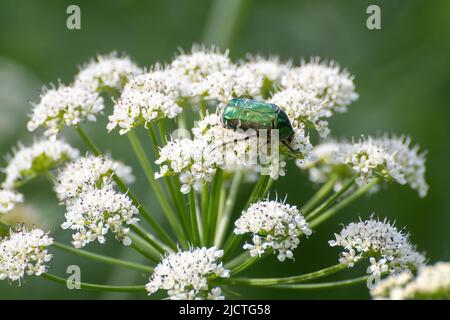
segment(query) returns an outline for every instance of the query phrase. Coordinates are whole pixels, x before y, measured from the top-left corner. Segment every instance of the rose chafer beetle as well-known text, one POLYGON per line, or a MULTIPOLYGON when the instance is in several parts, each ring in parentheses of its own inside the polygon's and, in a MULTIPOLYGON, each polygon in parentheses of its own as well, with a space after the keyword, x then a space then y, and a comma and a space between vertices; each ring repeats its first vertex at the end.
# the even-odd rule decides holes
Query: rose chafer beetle
POLYGON ((235 98, 230 100, 223 110, 221 118, 222 124, 227 128, 235 130, 240 129, 246 130, 251 129, 258 131, 266 129, 269 133, 271 130, 278 129, 280 142, 292 151, 290 144, 294 136, 294 130, 286 113, 275 104, 244 98, 235 98))

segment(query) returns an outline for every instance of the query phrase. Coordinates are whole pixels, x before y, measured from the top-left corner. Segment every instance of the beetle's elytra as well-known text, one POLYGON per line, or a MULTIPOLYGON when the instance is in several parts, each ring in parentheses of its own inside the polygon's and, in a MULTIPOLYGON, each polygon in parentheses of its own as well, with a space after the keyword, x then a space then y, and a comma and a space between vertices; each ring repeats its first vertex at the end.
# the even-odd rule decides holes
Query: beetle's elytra
POLYGON ((294 135, 294 131, 288 117, 284 111, 274 104, 261 101, 243 98, 236 98, 231 99, 223 111, 221 120, 225 127, 235 130, 238 128, 245 130, 251 129, 258 130, 264 129, 269 131, 275 129, 279 129, 279 137, 281 142, 286 145, 289 145, 294 135))

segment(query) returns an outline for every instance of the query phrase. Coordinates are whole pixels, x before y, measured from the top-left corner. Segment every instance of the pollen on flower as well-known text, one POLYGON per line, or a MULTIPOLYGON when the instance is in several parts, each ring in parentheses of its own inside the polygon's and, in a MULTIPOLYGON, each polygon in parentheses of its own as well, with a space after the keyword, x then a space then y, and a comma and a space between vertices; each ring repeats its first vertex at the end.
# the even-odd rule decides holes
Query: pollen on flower
POLYGON ((17 150, 14 151, 12 156, 9 157, 8 165, 4 170, 6 176, 5 180, 2 184, 3 188, 9 189, 13 189, 15 185, 27 179, 32 178, 56 167, 67 161, 75 159, 79 156, 79 151, 63 141, 59 140, 54 141, 46 139, 42 139, 35 141, 31 146, 24 146, 20 144, 17 150))
POLYGON ((0 214, 4 214, 9 212, 13 210, 16 204, 21 203, 25 200, 24 199, 23 195, 14 191, 10 190, 6 190, 0 189, 0 214))
POLYGON ((383 221, 372 219, 350 224, 343 228, 339 234, 335 234, 335 240, 328 241, 331 246, 340 246, 345 249, 341 254, 339 261, 344 264, 353 267, 355 263, 363 258, 369 258, 370 262, 367 272, 377 276, 387 272, 392 273, 398 273, 407 270, 415 270, 424 264, 425 258, 421 253, 417 252, 415 248, 409 241, 409 235, 401 231, 385 220, 383 221))
POLYGON ((379 299, 391 299, 395 300, 418 299, 450 299, 450 262, 437 262, 436 264, 422 267, 418 271, 415 277, 409 270, 396 275, 392 275, 381 281, 376 287, 371 290, 372 297, 379 299))
POLYGON ((107 128, 110 131, 117 127, 120 128, 120 135, 126 133, 136 126, 142 123, 147 123, 164 118, 174 119, 182 110, 178 102, 180 95, 178 80, 175 76, 173 71, 156 66, 152 71, 143 74, 136 77, 126 85, 120 97, 114 106, 113 114, 109 116, 109 122, 107 128))
POLYGON ((212 300, 225 299, 221 294, 220 287, 211 288, 208 282, 211 277, 216 277, 225 278, 229 277, 229 271, 224 268, 220 260, 223 255, 223 250, 218 250, 214 247, 208 248, 205 247, 201 248, 192 248, 186 251, 181 251, 174 253, 168 254, 162 258, 161 262, 156 266, 148 284, 146 285, 146 289, 150 295, 159 290, 165 290, 170 300, 196 300, 203 299, 212 300))
POLYGON ((281 80, 282 86, 286 88, 296 88, 306 92, 311 90, 316 92, 318 96, 322 101, 326 109, 341 112, 346 111, 346 107, 358 98, 353 81, 353 76, 349 74, 346 70, 342 70, 338 64, 332 61, 326 63, 317 58, 312 58, 308 63, 302 62, 301 67, 292 68, 281 80))
POLYGON ((234 234, 244 234, 249 233, 253 235, 252 239, 252 243, 246 243, 243 248, 249 250, 250 256, 260 256, 268 252, 275 252, 279 261, 283 261, 287 258, 293 259, 293 251, 298 245, 300 241, 299 238, 303 234, 309 237, 312 233, 307 222, 296 206, 294 206, 276 201, 271 201, 268 200, 255 203, 242 213, 240 217, 235 223, 234 234))
POLYGON ((142 73, 142 71, 128 56, 120 56, 115 52, 105 55, 98 55, 97 57, 81 67, 79 72, 75 77, 75 84, 84 86, 90 89, 90 90, 99 92, 106 88, 118 90, 122 89, 125 84, 132 78, 142 73))
POLYGON ((96 117, 101 114, 104 108, 104 102, 102 97, 97 93, 82 85, 78 85, 68 86, 60 84, 58 88, 45 89, 41 95, 41 99, 39 103, 35 104, 29 121, 27 127, 29 131, 34 131, 40 127, 46 127, 44 135, 55 138, 61 129, 67 126, 75 126, 84 121, 96 121, 96 117))
POLYGON ((87 155, 69 163, 65 167, 61 168, 55 180, 54 189, 59 200, 62 201, 67 201, 76 198, 86 189, 92 186, 102 186, 114 173, 126 183, 132 183, 134 179, 131 168, 118 161, 113 160, 107 156, 99 156, 87 155))
POLYGON ((52 259, 52 255, 45 249, 53 243, 53 239, 40 229, 33 229, 29 231, 23 226, 14 231, 10 230, 10 235, 0 240, 0 280, 8 279, 12 281, 20 281, 26 274, 39 276, 46 271, 48 267, 46 264, 52 259))
POLYGON ((62 224, 62 228, 74 230, 72 245, 80 249, 90 242, 97 241, 103 244, 106 240, 105 235, 110 231, 115 235, 116 239, 125 245, 131 244, 131 240, 127 235, 129 231, 128 225, 137 223, 140 220, 136 217, 138 210, 133 204, 127 195, 115 191, 111 183, 106 182, 104 186, 100 188, 93 186, 87 188, 75 199, 67 205, 65 217, 66 221, 62 224))

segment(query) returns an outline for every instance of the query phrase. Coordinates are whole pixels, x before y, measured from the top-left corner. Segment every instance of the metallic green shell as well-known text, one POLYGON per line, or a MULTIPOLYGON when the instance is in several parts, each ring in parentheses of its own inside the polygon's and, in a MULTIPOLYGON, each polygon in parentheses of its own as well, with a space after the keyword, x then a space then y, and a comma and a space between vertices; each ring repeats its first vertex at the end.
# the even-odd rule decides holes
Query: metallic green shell
POLYGON ((236 130, 238 128, 245 130, 252 129, 256 130, 265 129, 269 131, 275 129, 279 129, 279 136, 280 140, 290 142, 294 134, 294 131, 288 117, 284 111, 274 104, 264 102, 250 99, 240 98, 236 98, 229 101, 222 114, 222 123, 228 128, 236 130))

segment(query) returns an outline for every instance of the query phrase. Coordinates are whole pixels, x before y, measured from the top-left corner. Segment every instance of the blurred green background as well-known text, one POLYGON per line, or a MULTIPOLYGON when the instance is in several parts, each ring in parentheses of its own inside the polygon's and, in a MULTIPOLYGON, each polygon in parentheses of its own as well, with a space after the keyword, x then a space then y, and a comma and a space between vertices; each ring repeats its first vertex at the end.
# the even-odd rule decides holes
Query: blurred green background
MULTIPOLYGON (((271 258, 249 270, 247 274, 254 276, 267 276, 297 274, 314 270, 336 263, 338 250, 328 246, 327 241, 341 228, 340 224, 367 217, 373 212, 396 221, 398 226, 405 226, 421 251, 425 251, 431 262, 450 259, 450 198, 449 193, 450 125, 450 1, 367 1, 297 0, 219 1, 197 0, 140 1, 124 0, 114 1, 2 0, 0 14, 0 154, 7 154, 18 140, 28 143, 33 139, 24 127, 30 108, 29 101, 37 101, 41 86, 59 81, 69 82, 77 71, 77 66, 99 53, 114 51, 126 52, 142 66, 148 66, 157 61, 169 62, 179 47, 188 50, 194 42, 213 42, 230 49, 233 59, 243 58, 246 53, 274 54, 298 63, 300 58, 315 55, 336 60, 353 72, 360 99, 350 107, 350 112, 331 118, 332 133, 339 138, 387 132, 410 134, 416 143, 428 150, 427 178, 430 185, 429 196, 420 200, 416 193, 406 187, 393 185, 372 197, 362 199, 322 226, 319 232, 301 243, 294 262, 278 263, 271 258), (70 31, 65 26, 67 5, 75 3, 81 7, 82 30, 70 31), (372 3, 381 7, 382 29, 370 31, 366 27, 366 9, 372 3)), ((54 232, 55 237, 68 243, 71 235, 61 232, 59 225, 63 220, 63 207, 58 206, 50 187, 45 181, 35 181, 24 189, 28 204, 17 213, 54 232)), ((147 296, 62 290, 59 285, 29 276, 20 288, 5 281, 0 282, 0 298, 66 299, 77 298, 145 298, 147 296)), ((52 272, 64 276, 67 264, 81 265, 83 281, 114 284, 145 283, 147 275, 97 265, 56 251, 52 272)), ((245 298, 345 298, 364 299, 369 297, 364 284, 355 287, 325 291, 281 291, 247 288, 240 291, 245 298)), ((126 140, 116 135, 105 135, 105 120, 85 126, 101 146, 139 171, 126 140)), ((286 177, 274 185, 280 195, 287 193, 291 203, 301 205, 313 191, 306 178, 294 166, 290 166, 286 177)), ((125 251, 111 239, 102 249, 109 254, 128 259, 140 259, 132 253, 125 251)), ((147 188, 144 180, 138 179, 134 187, 148 204, 155 200, 147 188)), ((81 141, 67 129, 67 140, 82 148, 81 141)), ((347 271, 341 278, 361 274, 363 269, 347 271)), ((93 244, 88 250, 100 249, 93 244)))

